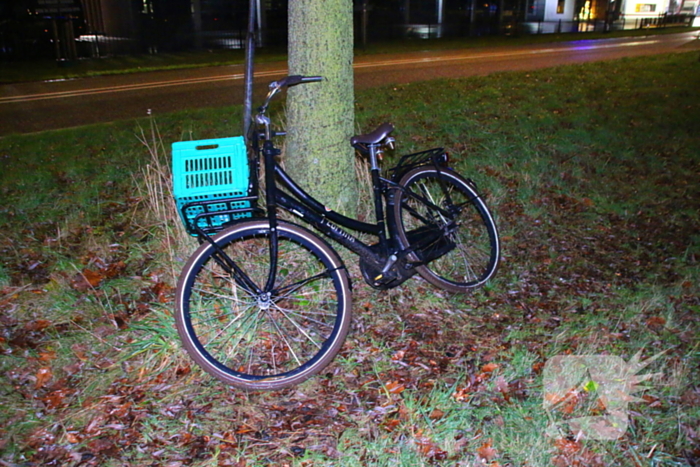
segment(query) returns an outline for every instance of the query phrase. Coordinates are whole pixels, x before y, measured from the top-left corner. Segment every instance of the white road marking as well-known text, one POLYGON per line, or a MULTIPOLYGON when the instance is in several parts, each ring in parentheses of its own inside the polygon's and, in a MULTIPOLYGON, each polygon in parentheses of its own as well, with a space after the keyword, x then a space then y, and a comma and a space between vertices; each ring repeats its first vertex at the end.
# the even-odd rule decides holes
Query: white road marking
MULTIPOLYGON (((614 44, 575 45, 570 47, 541 49, 510 52, 494 52, 466 55, 447 55, 423 58, 412 58, 354 63, 353 68, 360 69, 386 67, 390 66, 457 61, 470 61, 482 59, 501 58, 541 55, 571 51, 605 49, 648 45, 662 41, 654 39, 614 44)), ((244 74, 220 75, 219 76, 161 81, 95 88, 4 97, 0 97, 0 104, 8 103, 29 102, 42 100, 86 96, 91 95, 177 86, 221 81, 238 80, 244 80, 244 74)), ((255 78, 279 76, 287 75, 287 69, 279 69, 255 73, 255 78)))

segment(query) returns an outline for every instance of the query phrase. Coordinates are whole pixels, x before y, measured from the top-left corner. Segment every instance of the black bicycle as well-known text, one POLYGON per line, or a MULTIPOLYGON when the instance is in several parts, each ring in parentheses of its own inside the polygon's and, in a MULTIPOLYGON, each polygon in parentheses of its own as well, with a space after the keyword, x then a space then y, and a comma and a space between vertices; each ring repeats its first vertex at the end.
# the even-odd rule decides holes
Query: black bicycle
POLYGON ((185 349, 202 368, 221 381, 246 390, 274 390, 299 383, 325 368, 341 349, 351 324, 351 288, 347 269, 333 247, 319 235, 297 224, 278 218, 277 207, 284 210, 359 256, 359 264, 364 280, 375 289, 394 288, 417 273, 433 285, 451 292, 466 292, 485 283, 496 272, 500 250, 496 225, 474 183, 451 170, 446 152, 438 148, 401 157, 397 165, 382 173, 378 164, 385 149, 393 148, 392 125, 384 124, 371 133, 353 137, 350 142, 370 162, 376 223, 362 222, 331 211, 298 186, 275 160, 280 153, 273 140, 284 133, 276 133, 266 112, 271 98, 288 86, 320 81, 321 77, 290 76, 270 84, 270 91, 254 119, 249 155, 250 186, 244 196, 190 201, 181 207, 181 212, 195 211, 185 223, 189 231, 200 239, 201 245, 187 261, 177 285, 176 324, 185 349), (265 209, 257 208, 259 161, 264 163, 265 209), (347 230, 371 235, 377 241, 369 245, 347 230))

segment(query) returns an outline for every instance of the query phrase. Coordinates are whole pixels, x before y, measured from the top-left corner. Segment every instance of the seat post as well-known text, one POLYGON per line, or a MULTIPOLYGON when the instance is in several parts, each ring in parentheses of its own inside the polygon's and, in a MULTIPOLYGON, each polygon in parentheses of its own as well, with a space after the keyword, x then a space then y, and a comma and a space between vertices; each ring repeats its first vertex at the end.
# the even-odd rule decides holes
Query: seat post
POLYGON ((369 144, 368 146, 371 168, 372 171, 378 171, 379 169, 378 158, 378 145, 374 144, 369 144))

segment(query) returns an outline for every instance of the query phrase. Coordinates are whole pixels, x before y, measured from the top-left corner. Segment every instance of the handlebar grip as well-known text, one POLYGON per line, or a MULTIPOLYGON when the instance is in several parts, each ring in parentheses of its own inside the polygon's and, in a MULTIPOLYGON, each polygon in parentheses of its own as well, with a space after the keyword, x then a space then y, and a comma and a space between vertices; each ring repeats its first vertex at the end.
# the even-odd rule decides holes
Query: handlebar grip
POLYGON ((282 90, 282 88, 293 86, 303 83, 323 81, 321 80, 325 79, 321 76, 313 76, 291 75, 278 81, 274 81, 269 84, 269 90, 264 104, 259 109, 259 113, 264 114, 272 97, 282 90))
POLYGON ((290 75, 281 80, 276 82, 276 86, 280 87, 289 87, 304 83, 322 81, 324 77, 320 76, 310 76, 294 75, 290 75))
POLYGON ((300 75, 290 75, 285 78, 280 82, 281 86, 293 86, 298 84, 302 82, 302 78, 304 78, 300 75))

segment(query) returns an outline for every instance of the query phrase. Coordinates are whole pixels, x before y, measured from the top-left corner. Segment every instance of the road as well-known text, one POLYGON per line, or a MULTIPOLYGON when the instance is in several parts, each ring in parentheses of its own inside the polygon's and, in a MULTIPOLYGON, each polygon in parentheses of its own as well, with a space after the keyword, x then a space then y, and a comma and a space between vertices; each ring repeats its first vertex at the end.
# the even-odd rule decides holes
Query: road
MULTIPOLYGON (((233 105, 243 103, 243 66, 237 65, 186 70, 156 72, 60 81, 13 84, 0 86, 0 136, 15 133, 28 133, 146 116, 149 111, 156 115, 187 109, 233 105)), ((439 78, 453 78, 487 74, 500 71, 529 70, 560 65, 614 59, 623 57, 670 53, 700 49, 697 32, 667 35, 580 41, 541 45, 446 51, 431 51, 401 54, 361 56, 355 59, 355 82, 357 89, 390 84, 439 78)), ((286 74, 286 63, 267 63, 256 65, 255 86, 258 93, 264 92, 266 83, 286 74)))

